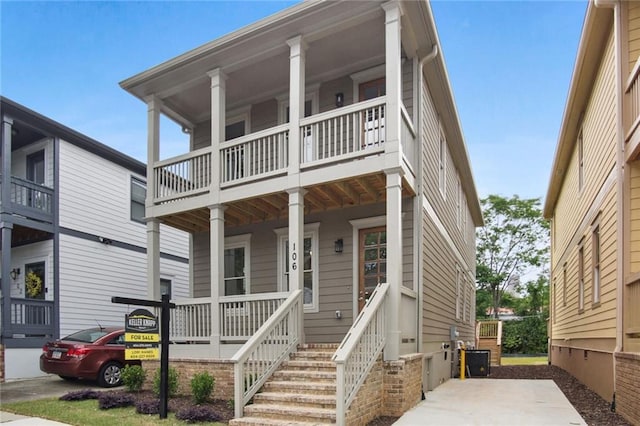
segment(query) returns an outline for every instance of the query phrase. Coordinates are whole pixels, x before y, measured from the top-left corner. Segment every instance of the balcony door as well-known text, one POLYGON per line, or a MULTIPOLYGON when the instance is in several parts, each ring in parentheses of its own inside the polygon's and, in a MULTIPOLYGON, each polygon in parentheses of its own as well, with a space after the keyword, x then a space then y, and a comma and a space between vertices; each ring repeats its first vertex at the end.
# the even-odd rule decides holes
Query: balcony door
MULTIPOLYGON (((45 161, 44 150, 41 150, 26 156, 26 177, 28 181, 41 185, 44 185, 45 181, 45 161)), ((36 189, 27 189, 27 200, 28 206, 33 208, 42 209, 45 202, 43 193, 36 189)))
POLYGON ((386 281, 386 260, 387 256, 386 249, 386 227, 380 227, 361 229, 359 232, 359 274, 358 311, 362 310, 366 302, 369 298, 378 284, 386 281))
MULTIPOLYGON (((384 104, 382 106, 371 108, 364 111, 364 115, 362 135, 362 148, 365 149, 371 147, 378 146, 385 141, 385 123, 384 104)), ((364 101, 386 95, 386 82, 384 77, 359 84, 359 101, 364 101)))

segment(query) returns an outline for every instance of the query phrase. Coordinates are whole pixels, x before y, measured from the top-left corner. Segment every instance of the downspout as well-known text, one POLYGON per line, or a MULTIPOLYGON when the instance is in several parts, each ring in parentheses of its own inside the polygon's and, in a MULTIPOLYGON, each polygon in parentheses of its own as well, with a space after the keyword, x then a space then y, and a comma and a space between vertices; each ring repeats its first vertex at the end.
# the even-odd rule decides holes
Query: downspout
MULTIPOLYGON (((423 219, 422 199, 423 197, 423 180, 424 174, 422 162, 422 152, 423 148, 422 143, 423 138, 421 121, 422 119, 422 99, 424 87, 423 76, 423 70, 425 65, 436 57, 438 53, 438 45, 434 44, 430 53, 420 60, 417 69, 418 87, 416 96, 419 100, 416 104, 416 108, 417 112, 415 122, 419 124, 416 126, 419 150, 417 158, 419 162, 418 199, 414 211, 414 218, 418 219, 419 230, 418 235, 418 243, 417 247, 421 247, 424 236, 422 223, 423 219)), ((423 321, 421 309, 424 301, 423 298, 422 284, 424 280, 423 270, 424 254, 422 250, 418 250, 418 260, 417 264, 418 272, 418 278, 417 295, 418 299, 417 314, 418 322, 417 327, 417 352, 422 353, 423 337, 423 321)))
POLYGON ((616 278, 617 283, 616 294, 616 344, 613 355, 613 398, 611 408, 615 411, 616 375, 616 354, 623 351, 623 329, 624 266, 624 183, 625 167, 624 150, 625 146, 624 129, 623 103, 624 99, 623 60, 625 56, 623 52, 622 40, 623 34, 621 4, 619 0, 595 0, 594 5, 598 8, 612 8, 614 15, 614 59, 616 83, 615 89, 616 99, 616 130, 617 134, 616 161, 617 178, 616 185, 616 202, 617 206, 616 217, 616 231, 617 235, 616 248, 618 254, 616 267, 617 271, 616 278))

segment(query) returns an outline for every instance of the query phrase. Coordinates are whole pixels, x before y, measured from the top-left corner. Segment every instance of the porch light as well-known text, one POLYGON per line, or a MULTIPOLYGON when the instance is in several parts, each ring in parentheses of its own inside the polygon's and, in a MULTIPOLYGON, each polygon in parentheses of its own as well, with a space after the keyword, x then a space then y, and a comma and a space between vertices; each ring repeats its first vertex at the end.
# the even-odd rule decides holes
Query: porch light
POLYGON ((337 239, 334 243, 334 249, 336 253, 342 253, 343 251, 343 239, 339 238, 341 239, 337 239))
POLYGON ((11 280, 16 280, 17 278, 20 274, 20 268, 15 268, 10 271, 10 277, 13 279, 11 280))
POLYGON ((335 94, 335 103, 336 107, 342 107, 344 104, 344 93, 340 92, 335 94))

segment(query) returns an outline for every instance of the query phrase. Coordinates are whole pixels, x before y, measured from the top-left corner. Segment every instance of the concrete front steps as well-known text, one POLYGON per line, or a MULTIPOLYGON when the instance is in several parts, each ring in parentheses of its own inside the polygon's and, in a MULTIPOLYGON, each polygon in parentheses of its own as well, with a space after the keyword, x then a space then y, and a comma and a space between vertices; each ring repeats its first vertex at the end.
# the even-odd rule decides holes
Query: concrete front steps
POLYGON ((253 404, 245 406, 244 417, 231 420, 229 426, 260 425, 298 425, 302 426, 332 424, 336 422, 336 367, 331 358, 338 346, 337 344, 306 344, 298 346, 298 351, 292 354, 290 360, 283 363, 279 370, 275 372, 253 399, 253 404))

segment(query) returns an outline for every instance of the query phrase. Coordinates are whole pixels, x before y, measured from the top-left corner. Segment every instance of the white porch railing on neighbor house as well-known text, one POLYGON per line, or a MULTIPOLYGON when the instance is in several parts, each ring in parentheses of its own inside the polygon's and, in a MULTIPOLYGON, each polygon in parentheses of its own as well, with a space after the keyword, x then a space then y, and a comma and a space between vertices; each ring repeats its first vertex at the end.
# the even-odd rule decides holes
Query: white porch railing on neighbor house
MULTIPOLYGON (((244 295, 219 297, 220 327, 220 337, 222 341, 231 342, 245 342, 257 331, 288 297, 290 293, 262 293, 244 295)), ((171 342, 209 343, 212 332, 211 309, 212 300, 209 296, 205 298, 187 298, 174 300, 176 307, 171 312, 170 330, 169 334, 171 342)))
POLYGON ((386 96, 373 99, 311 116, 301 120, 301 164, 319 164, 352 157, 371 153, 377 150, 382 151, 385 138, 385 116, 386 96))
POLYGON ((247 135, 220 144, 221 154, 220 158, 221 184, 238 183, 277 174, 287 169, 289 162, 288 153, 289 127, 285 124, 247 135))
POLYGON ((257 331, 288 297, 289 293, 266 293, 220 297, 220 328, 221 340, 226 341, 246 341, 257 332, 257 331))
POLYGON ((640 123, 640 56, 636 62, 634 67, 628 78, 626 85, 627 108, 628 114, 626 118, 627 122, 626 136, 626 140, 628 140, 640 123))
POLYGON ((244 408, 246 404, 272 374, 296 347, 300 339, 299 323, 300 319, 302 299, 302 290, 294 290, 276 311, 243 346, 232 358, 234 365, 234 388, 235 418, 242 417, 244 408))
POLYGON ((336 420, 338 425, 344 425, 347 410, 377 359, 384 348, 386 334, 385 305, 386 295, 389 287, 389 283, 380 283, 376 288, 340 345, 333 357, 337 370, 336 420))
POLYGON ((156 202, 163 202, 196 195, 208 191, 211 181, 211 175, 212 171, 211 162, 211 147, 207 147, 176 157, 166 160, 158 162, 154 165, 155 189, 154 197, 156 202))

